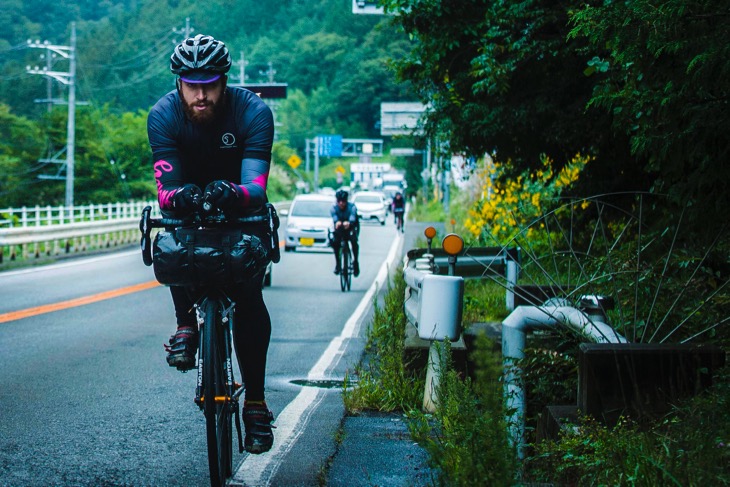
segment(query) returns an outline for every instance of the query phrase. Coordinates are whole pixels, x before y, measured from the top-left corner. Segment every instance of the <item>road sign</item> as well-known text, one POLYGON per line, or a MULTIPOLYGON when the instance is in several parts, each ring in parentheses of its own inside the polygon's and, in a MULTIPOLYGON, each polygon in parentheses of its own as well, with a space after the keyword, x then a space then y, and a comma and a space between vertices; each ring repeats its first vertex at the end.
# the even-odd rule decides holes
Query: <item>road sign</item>
POLYGON ((318 155, 328 157, 338 157, 342 155, 343 143, 341 135, 319 135, 317 137, 318 155))
POLYGON ((244 84, 243 87, 257 94, 261 99, 283 99, 287 98, 287 90, 288 84, 284 83, 262 83, 258 84, 244 84))
POLYGON ((338 165, 335 169, 335 172, 339 174, 343 174, 347 171, 346 170, 342 165, 338 165))
POLYGON ((302 162, 300 157, 295 154, 294 154, 288 158, 287 163, 292 169, 296 169, 301 163, 302 162))

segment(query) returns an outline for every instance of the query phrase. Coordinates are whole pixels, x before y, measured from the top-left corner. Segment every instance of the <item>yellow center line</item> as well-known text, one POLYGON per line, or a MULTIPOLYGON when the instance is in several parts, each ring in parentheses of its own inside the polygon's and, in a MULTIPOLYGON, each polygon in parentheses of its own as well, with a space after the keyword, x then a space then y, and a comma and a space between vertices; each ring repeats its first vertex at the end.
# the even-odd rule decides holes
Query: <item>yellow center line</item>
POLYGON ((0 314, 0 323, 8 322, 38 315, 80 306, 137 292, 153 288, 161 285, 156 281, 151 281, 139 284, 104 292, 92 295, 51 304, 0 314))

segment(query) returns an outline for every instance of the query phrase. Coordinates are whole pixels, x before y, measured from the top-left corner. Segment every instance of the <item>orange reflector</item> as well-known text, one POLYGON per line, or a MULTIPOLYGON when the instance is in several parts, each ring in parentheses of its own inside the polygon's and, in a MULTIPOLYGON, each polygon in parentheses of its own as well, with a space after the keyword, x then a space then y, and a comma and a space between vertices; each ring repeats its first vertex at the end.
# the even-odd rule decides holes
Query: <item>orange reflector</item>
MULTIPOLYGON (((214 402, 222 402, 224 403, 229 401, 231 397, 227 396, 214 396, 214 402)), ((201 402, 205 402, 205 396, 201 396, 200 401, 201 402)))
POLYGON ((449 234, 444 237, 442 243, 442 247, 447 254, 452 255, 456 255, 460 253, 463 249, 464 245, 462 238, 456 234, 449 234))
POLYGON ((435 228, 431 226, 430 226, 425 229, 424 234, 427 237, 425 238, 431 239, 435 237, 437 232, 435 228))

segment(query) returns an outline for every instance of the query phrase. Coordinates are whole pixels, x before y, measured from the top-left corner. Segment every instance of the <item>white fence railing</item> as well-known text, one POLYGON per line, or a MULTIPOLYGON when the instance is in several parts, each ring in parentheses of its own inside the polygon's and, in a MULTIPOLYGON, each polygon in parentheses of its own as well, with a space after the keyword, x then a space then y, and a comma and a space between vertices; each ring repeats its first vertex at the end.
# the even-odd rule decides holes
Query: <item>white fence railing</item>
POLYGON ((147 201, 123 202, 69 207, 57 206, 12 208, 0 209, 0 266, 7 260, 54 255, 112 247, 131 243, 139 239, 139 219, 143 208, 149 205, 157 209, 157 202, 147 201))
POLYGON ((60 206, 42 206, 0 209, 0 228, 20 227, 47 225, 60 225, 78 222, 83 222, 103 220, 112 220, 139 217, 143 207, 150 204, 154 207, 156 203, 147 201, 139 202, 121 202, 68 207, 60 206))

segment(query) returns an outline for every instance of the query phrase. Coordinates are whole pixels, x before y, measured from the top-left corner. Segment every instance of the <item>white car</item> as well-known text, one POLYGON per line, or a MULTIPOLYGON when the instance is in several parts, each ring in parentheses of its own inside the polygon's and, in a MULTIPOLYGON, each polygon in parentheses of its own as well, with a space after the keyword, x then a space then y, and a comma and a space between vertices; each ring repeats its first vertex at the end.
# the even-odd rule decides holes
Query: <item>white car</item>
POLYGON ((359 192, 353 197, 351 202, 355 204, 361 222, 372 220, 378 221, 381 225, 385 225, 387 209, 387 203, 382 195, 383 194, 372 192, 359 192))
POLYGON ((289 209, 281 212, 282 216, 287 216, 287 223, 284 233, 285 251, 294 251, 297 247, 316 248, 329 248, 328 233, 333 226, 333 222, 330 211, 335 203, 335 199, 333 195, 311 194, 303 194, 295 197, 289 209))

